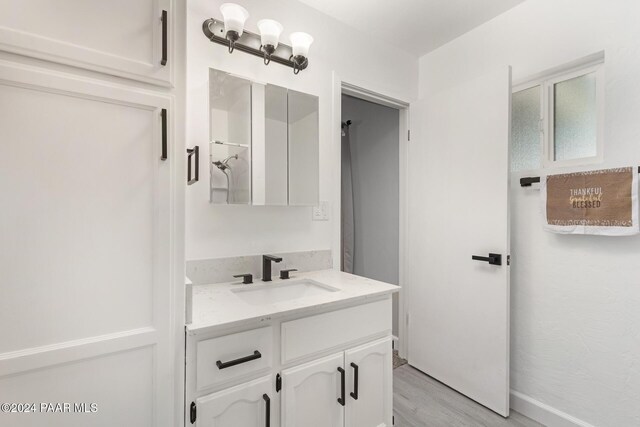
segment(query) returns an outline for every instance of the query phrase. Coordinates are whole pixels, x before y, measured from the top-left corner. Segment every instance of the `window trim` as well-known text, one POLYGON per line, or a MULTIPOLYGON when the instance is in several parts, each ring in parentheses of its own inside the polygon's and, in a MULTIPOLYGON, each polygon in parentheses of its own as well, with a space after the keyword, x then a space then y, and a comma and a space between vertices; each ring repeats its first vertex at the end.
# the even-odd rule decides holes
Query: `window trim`
POLYGON ((604 51, 586 58, 523 80, 512 86, 512 94, 540 85, 540 155, 541 163, 538 169, 549 169, 576 166, 587 166, 604 162, 604 96, 605 92, 604 69, 604 51), (596 156, 566 160, 553 160, 554 146, 554 118, 553 114, 554 102, 554 84, 585 75, 595 72, 596 84, 596 106, 597 110, 596 123, 596 156))

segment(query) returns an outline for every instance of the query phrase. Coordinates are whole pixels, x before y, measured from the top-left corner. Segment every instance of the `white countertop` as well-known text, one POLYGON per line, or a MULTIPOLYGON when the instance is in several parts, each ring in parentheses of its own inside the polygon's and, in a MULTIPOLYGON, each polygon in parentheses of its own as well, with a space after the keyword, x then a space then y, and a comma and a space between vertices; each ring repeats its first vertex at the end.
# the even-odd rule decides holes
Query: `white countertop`
POLYGON ((273 282, 263 283, 259 278, 251 285, 243 285, 238 282, 204 285, 193 285, 192 314, 192 323, 187 325, 187 330, 193 332, 205 328, 224 326, 234 326, 258 320, 268 320, 272 318, 312 311, 316 309, 329 310, 335 305, 356 303, 381 297, 399 291, 400 287, 390 284, 346 273, 336 270, 323 270, 319 271, 292 274, 290 280, 283 280, 274 277, 273 282), (294 282, 302 279, 309 279, 337 289, 337 291, 322 293, 292 300, 254 305, 245 301, 234 291, 241 289, 259 288, 294 282))

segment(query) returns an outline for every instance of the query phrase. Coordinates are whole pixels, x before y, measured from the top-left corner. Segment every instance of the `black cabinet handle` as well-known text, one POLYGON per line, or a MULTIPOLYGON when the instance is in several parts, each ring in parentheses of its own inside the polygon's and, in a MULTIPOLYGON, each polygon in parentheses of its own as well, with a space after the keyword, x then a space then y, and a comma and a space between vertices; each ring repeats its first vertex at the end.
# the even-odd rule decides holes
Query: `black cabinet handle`
POLYGON ((345 406, 345 371, 342 367, 338 367, 337 369, 341 376, 341 397, 337 399, 338 403, 343 406, 345 406))
POLYGON ((226 362, 223 362, 219 360, 216 363, 216 365, 220 370, 240 364, 255 360, 261 358, 261 353, 256 349, 253 354, 249 356, 247 356, 226 362))
POLYGON ((161 160, 167 160, 167 149, 168 151, 167 144, 167 109, 162 108, 161 112, 162 128, 162 147, 161 160))
POLYGON ((196 422, 197 416, 197 407, 195 402, 191 402, 190 407, 190 420, 191 424, 194 424, 196 422))
POLYGON ((487 262, 491 265, 502 265, 502 256, 503 255, 499 254, 490 253, 488 257, 487 257, 472 255, 472 260, 483 261, 487 262))
POLYGON ((359 381, 358 377, 359 369, 358 365, 352 362, 350 365, 354 370, 354 391, 350 393, 350 395, 354 400, 358 400, 358 385, 359 381))
POLYGON ((262 395, 265 402, 265 427, 270 427, 270 399, 269 397, 266 393, 262 395))
POLYGON ((161 19, 162 23, 162 54, 161 65, 166 67, 167 61, 168 50, 167 41, 168 15, 166 10, 163 10, 161 19))
POLYGON ((187 184, 191 185, 199 181, 199 146, 196 145, 194 148, 186 150, 188 154, 187 159, 188 166, 187 171, 187 184), (193 178, 192 175, 192 157, 196 158, 195 159, 194 170, 193 178))

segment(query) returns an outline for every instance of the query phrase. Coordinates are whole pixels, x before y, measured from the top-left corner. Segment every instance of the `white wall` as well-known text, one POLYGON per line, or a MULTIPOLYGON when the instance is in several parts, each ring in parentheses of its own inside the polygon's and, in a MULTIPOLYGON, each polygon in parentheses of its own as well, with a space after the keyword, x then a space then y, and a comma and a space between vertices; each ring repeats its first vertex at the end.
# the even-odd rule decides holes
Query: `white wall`
POLYGON ((206 17, 220 17, 219 8, 222 0, 189 0, 187 28, 187 146, 201 145, 201 181, 187 188, 186 245, 186 259, 196 259, 278 252, 289 252, 316 249, 334 249, 334 265, 338 265, 339 247, 340 148, 338 135, 340 114, 332 109, 334 93, 333 72, 344 80, 401 99, 414 99, 418 88, 417 59, 412 56, 362 34, 298 2, 291 0, 272 1, 246 0, 239 2, 251 13, 246 28, 256 31, 256 21, 262 18, 274 18, 285 26, 284 38, 294 31, 306 31, 316 38, 310 50, 310 66, 296 77, 291 69, 274 63, 265 67, 260 59, 240 52, 228 54, 225 47, 209 42, 202 33, 201 26, 206 17), (328 222, 312 222, 310 207, 213 206, 208 203, 208 143, 209 139, 208 116, 208 72, 209 66, 253 79, 320 96, 320 199, 331 202, 332 211, 328 222))
MULTIPOLYGON (((342 96, 342 121, 352 120, 349 132, 351 151, 351 165, 353 182, 355 247, 354 252, 354 274, 394 284, 399 284, 399 180, 400 176, 399 163, 399 110, 348 96, 342 96)), ((393 310, 393 335, 398 336, 398 296, 394 293, 393 310)))
MULTIPOLYGON (((513 390, 585 422, 600 426, 640 426, 640 237, 618 238, 554 235, 542 231, 537 191, 519 187, 519 174, 512 175, 512 321, 511 384, 513 390)), ((640 164, 640 41, 640 2, 628 0, 530 0, 420 59, 420 94, 424 98, 440 87, 501 65, 512 64, 514 81, 603 50, 606 56, 605 162, 597 168, 640 164)))

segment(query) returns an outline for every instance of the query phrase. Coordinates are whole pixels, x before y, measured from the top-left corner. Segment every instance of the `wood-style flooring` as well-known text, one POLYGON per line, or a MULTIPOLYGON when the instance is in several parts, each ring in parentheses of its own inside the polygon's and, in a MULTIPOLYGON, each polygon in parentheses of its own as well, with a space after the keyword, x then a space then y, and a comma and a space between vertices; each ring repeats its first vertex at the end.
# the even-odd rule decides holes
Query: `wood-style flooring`
POLYGON ((509 418, 505 419, 463 395, 408 365, 404 365, 394 370, 394 405, 395 427, 466 427, 470 426, 503 427, 541 427, 542 425, 512 410, 509 418))

